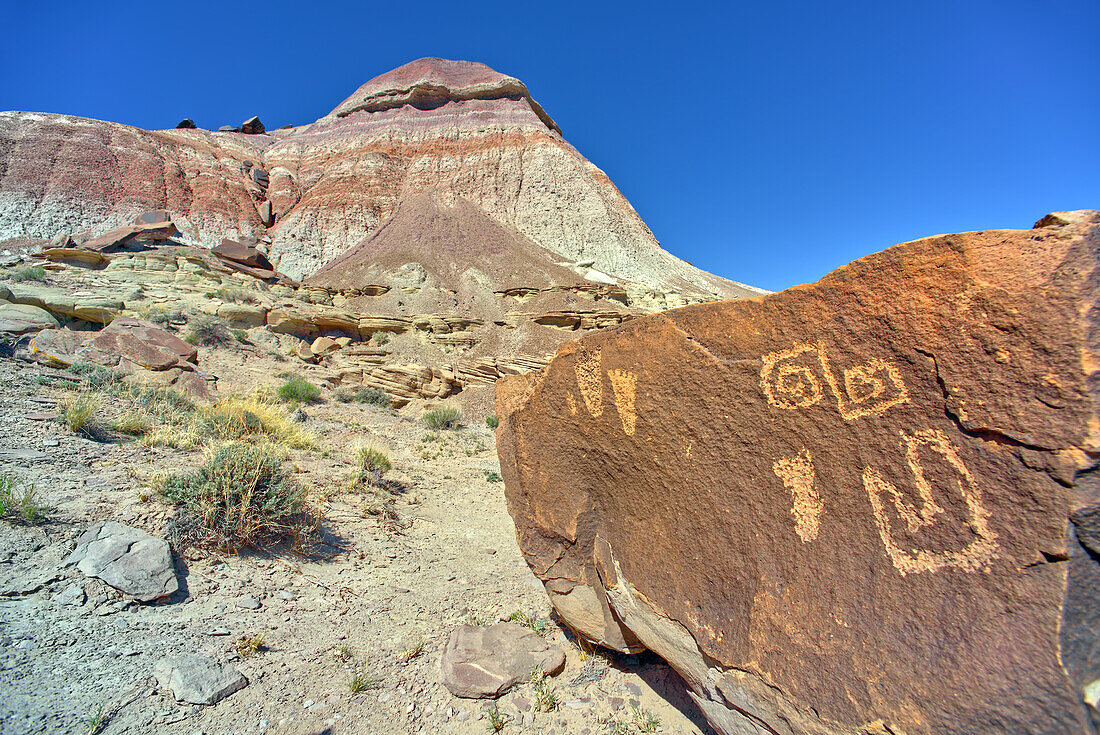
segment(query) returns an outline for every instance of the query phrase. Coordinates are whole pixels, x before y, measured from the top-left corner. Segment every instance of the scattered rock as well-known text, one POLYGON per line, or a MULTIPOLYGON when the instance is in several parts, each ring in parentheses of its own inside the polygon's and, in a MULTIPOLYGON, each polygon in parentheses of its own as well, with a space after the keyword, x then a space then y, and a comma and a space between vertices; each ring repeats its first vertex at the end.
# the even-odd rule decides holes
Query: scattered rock
POLYGON ((220 664, 211 657, 194 654, 178 654, 164 657, 155 664, 154 675, 160 687, 170 691, 177 701, 198 705, 212 705, 245 687, 248 683, 247 679, 230 664, 220 664))
POLYGON ((177 129, 194 129, 197 127, 194 121, 189 118, 185 118, 179 122, 176 126, 177 129))
POLYGON ((74 606, 78 607, 84 604, 86 597, 84 589, 82 584, 77 582, 70 585, 64 590, 54 597, 54 601, 64 605, 74 606))
POLYGON ((260 601, 251 596, 244 596, 237 599, 236 602, 237 607, 250 610, 258 610, 261 606, 260 601))
POLYGON ((564 651, 550 644, 531 630, 512 623, 499 623, 488 627, 462 626, 453 631, 443 651, 441 665, 444 685, 456 696, 470 698, 491 698, 500 696, 528 677, 533 667, 537 666, 550 675, 559 673, 565 665, 564 651))
POLYGON ((236 127, 225 125, 227 126, 222 126, 218 128, 218 132, 240 132, 240 129, 236 127))
POLYGON ((178 591, 178 584, 168 543, 137 529, 112 521, 95 523, 78 539, 76 548, 66 560, 65 564, 74 564, 87 576, 101 579, 109 585, 143 602, 147 602, 168 596, 178 591))
POLYGON ((265 133, 265 127, 258 117, 257 115, 243 122, 240 126, 240 132, 247 134, 261 134, 265 133))

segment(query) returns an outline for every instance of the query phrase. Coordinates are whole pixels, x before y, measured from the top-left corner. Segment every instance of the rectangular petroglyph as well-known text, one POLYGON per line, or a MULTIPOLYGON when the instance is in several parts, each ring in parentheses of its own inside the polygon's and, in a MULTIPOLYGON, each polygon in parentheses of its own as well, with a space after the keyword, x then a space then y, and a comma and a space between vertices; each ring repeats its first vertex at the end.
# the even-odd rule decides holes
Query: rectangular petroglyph
POLYGON ((845 420, 880 414, 895 406, 909 401, 908 391, 898 369, 880 358, 872 358, 869 362, 841 370, 842 380, 838 380, 829 359, 824 342, 814 344, 796 343, 789 349, 762 355, 761 386, 770 405, 777 408, 788 410, 808 408, 820 402, 824 395, 824 385, 828 386, 836 402, 838 411, 845 420))
POLYGON ((804 543, 812 541, 817 537, 823 506, 823 502, 815 487, 814 468, 811 455, 804 449, 797 456, 778 459, 773 462, 773 472, 790 492, 793 500, 791 512, 795 519, 797 533, 804 543))

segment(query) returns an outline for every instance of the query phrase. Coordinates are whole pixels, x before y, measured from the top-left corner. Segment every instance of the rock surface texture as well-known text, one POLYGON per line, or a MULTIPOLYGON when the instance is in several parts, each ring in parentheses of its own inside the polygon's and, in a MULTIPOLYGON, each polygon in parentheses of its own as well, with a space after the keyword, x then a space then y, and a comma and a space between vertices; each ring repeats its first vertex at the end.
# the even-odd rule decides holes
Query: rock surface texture
POLYGON ((176 592, 178 584, 168 543, 145 532, 114 521, 96 523, 78 539, 76 548, 65 563, 74 564, 85 575, 98 578, 115 588, 143 602, 164 598, 176 592))
POLYGON ((696 306, 646 317, 566 344, 543 372, 506 378, 497 387, 501 466, 521 548, 563 619, 589 639, 625 651, 649 648, 669 661, 689 683, 706 718, 722 733, 1095 733, 1088 704, 1100 675, 1100 472, 1100 387, 1100 212, 1077 212, 1043 218, 1035 230, 978 232, 916 240, 855 261, 814 284, 755 299, 696 306))
POLYGON ((212 705, 245 687, 248 683, 246 678, 230 664, 221 664, 207 656, 192 654, 179 654, 164 657, 155 664, 154 674, 159 686, 170 691, 176 700, 198 705, 212 705))
POLYGON ((462 198, 497 223, 531 240, 557 261, 589 263, 590 279, 627 281, 663 293, 678 293, 692 300, 736 297, 759 292, 699 270, 663 251, 645 224, 607 177, 563 139, 558 128, 519 81, 477 63, 423 58, 370 80, 325 117, 307 126, 267 132, 255 117, 234 132, 212 132, 188 128, 152 131, 71 116, 20 112, 0 112, 0 240, 126 227, 137 214, 150 209, 165 209, 188 244, 217 243, 224 239, 266 241, 276 268, 296 280, 310 274, 375 233, 410 197, 434 191, 450 202, 462 198))
POLYGON ((527 681, 535 667, 548 675, 556 675, 565 665, 565 656, 560 647, 551 644, 533 631, 513 623, 498 623, 487 627, 463 625, 453 631, 443 651, 441 663, 443 683, 456 696, 468 698, 491 698, 498 697, 520 683, 527 681))

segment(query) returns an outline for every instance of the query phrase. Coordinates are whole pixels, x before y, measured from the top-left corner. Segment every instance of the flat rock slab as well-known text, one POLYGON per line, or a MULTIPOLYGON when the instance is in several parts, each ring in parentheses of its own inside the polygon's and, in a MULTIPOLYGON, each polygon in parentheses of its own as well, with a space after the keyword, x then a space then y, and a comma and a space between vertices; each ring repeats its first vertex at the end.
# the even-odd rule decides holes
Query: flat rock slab
POLYGON ((209 657, 195 654, 181 654, 167 656, 159 660, 154 667, 154 675, 160 687, 169 690, 177 701, 200 705, 212 705, 245 687, 248 683, 247 679, 230 664, 221 664, 209 657))
POLYGON ((19 334, 51 328, 57 328, 60 323, 47 311, 35 305, 0 302, 0 332, 19 334))
POLYGON ((462 626, 452 632, 444 649, 441 664, 444 685, 456 696, 470 698, 492 698, 500 696, 519 683, 527 680, 536 665, 549 675, 560 673, 565 664, 564 652, 527 628, 511 623, 499 623, 488 627, 462 626))
POLYGON ((87 576, 97 578, 142 602, 147 602, 171 595, 178 590, 178 584, 168 543, 145 532, 113 521, 95 523, 78 539, 77 547, 64 563, 73 564, 87 576))

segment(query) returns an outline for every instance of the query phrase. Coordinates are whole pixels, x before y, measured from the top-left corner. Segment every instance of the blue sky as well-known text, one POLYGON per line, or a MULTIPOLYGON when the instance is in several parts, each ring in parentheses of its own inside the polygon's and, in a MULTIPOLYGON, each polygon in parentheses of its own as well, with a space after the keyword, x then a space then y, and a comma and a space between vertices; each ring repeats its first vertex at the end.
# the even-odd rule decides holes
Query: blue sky
POLYGON ((634 3, 563 2, 457 3, 78 3, 11 3, 4 13, 8 31, 0 48, 0 108, 77 114, 150 128, 170 127, 185 116, 212 130, 257 114, 270 127, 320 118, 365 80, 410 60, 429 55, 480 61, 523 80, 579 150, 609 174, 669 251, 715 273, 772 290, 816 279, 843 263, 898 242, 938 233, 991 228, 1025 228, 1051 209, 1100 208, 1100 6, 1096 0, 872 2, 634 3))

